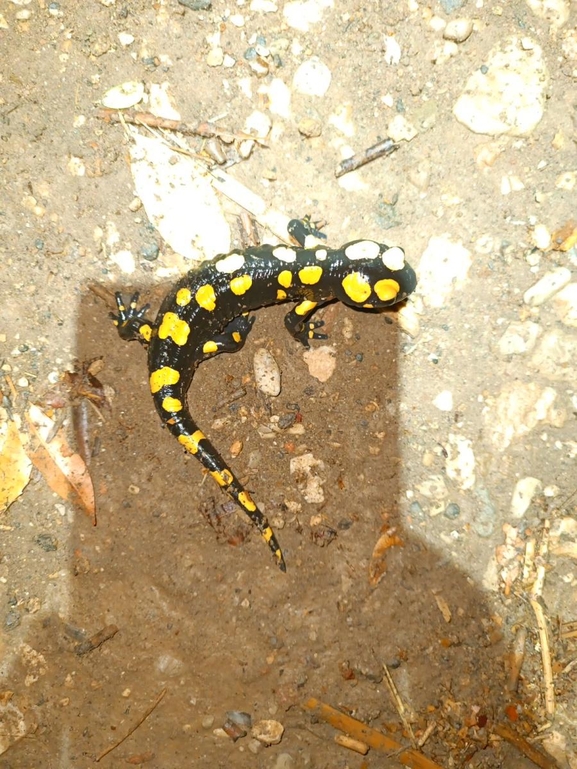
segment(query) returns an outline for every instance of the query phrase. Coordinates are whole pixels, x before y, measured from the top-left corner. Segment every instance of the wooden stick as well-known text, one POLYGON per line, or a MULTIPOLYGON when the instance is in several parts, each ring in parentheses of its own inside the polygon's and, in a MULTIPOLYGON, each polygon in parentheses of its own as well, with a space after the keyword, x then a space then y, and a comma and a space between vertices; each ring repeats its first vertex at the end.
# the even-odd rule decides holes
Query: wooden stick
POLYGON ((492 733, 497 735, 515 747, 541 769, 559 769, 558 763, 551 757, 541 752, 539 749, 532 745, 520 735, 504 724, 494 724, 491 728, 492 733))
POLYGON ((406 748, 395 740, 359 721, 314 698, 310 698, 303 705, 304 709, 310 711, 317 717, 339 730, 379 751, 386 753, 395 753, 398 761, 411 769, 443 769, 439 765, 426 757, 422 753, 410 748, 406 748))
POLYGON ((546 711, 549 716, 553 716, 555 712, 555 700, 551 658, 546 621, 543 609, 539 601, 531 597, 530 602, 536 617, 541 648, 541 652, 544 682, 546 711))
POLYGON ((137 722, 130 728, 126 734, 115 743, 106 749, 96 758, 96 762, 98 762, 108 754, 119 746, 123 742, 130 737, 135 730, 144 722, 157 706, 166 694, 167 690, 165 687, 160 693, 153 704, 149 707, 137 722))
POLYGON ((510 692, 516 692, 518 687, 519 679, 525 656, 525 650, 527 634, 527 628, 524 626, 520 626, 517 631, 510 660, 510 666, 508 678, 507 687, 510 692))

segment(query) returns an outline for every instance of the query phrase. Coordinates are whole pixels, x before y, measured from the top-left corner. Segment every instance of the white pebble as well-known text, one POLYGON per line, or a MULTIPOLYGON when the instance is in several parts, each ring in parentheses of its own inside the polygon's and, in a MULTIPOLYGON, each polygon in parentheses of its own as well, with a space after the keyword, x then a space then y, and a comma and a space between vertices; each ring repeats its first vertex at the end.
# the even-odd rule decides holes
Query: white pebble
POLYGON ((256 385, 259 390, 268 396, 275 397, 279 395, 281 390, 281 373, 277 363, 271 353, 265 348, 258 348, 254 356, 253 365, 256 385))
POLYGON ((394 142, 405 141, 410 141, 417 136, 418 132, 414 126, 402 115, 398 114, 388 124, 387 134, 394 142))
POLYGON ((549 78, 548 71, 539 45, 534 42, 532 50, 526 50, 518 36, 512 36, 492 49, 482 67, 478 66, 470 76, 463 92, 452 109, 457 120, 474 132, 479 134, 525 136, 529 135, 542 118, 549 78))
POLYGON ((293 86, 296 91, 304 95, 317 96, 321 97, 325 95, 331 83, 332 76, 328 67, 316 57, 312 58, 302 63, 295 72, 293 79, 293 86))
POLYGON ((568 191, 572 191, 577 184, 577 171, 566 171, 558 176, 555 183, 556 188, 561 189, 568 191))
POLYGON ((452 480, 463 490, 468 490, 474 487, 476 479, 475 471, 476 463, 475 457, 472 446, 472 442, 468 439, 458 435, 450 434, 448 442, 445 446, 447 452, 446 469, 447 477, 452 480))
POLYGON ((25 21, 30 19, 33 13, 29 10, 20 10, 22 11, 18 11, 15 15, 16 20, 21 21, 25 21))
POLYGON ((290 463, 290 473, 295 476, 297 485, 306 502, 310 504, 322 504, 325 498, 322 486, 325 481, 319 474, 324 471, 325 467, 324 463, 320 460, 315 459, 313 454, 309 452, 299 456, 291 458, 290 463))
POLYGON ((124 46, 128 46, 132 44, 135 39, 133 35, 125 32, 118 33, 118 37, 120 44, 124 46))
POLYGON ((448 40, 458 43, 466 41, 473 31, 473 24, 472 20, 465 18, 457 18, 449 21, 446 26, 443 33, 443 37, 448 40))
POLYGON ((534 228, 532 234, 532 242, 539 250, 547 250, 551 244, 552 240, 552 236, 547 227, 543 224, 537 224, 534 228))
POLYGON ((445 412, 449 412, 453 410, 453 396, 451 391, 445 390, 438 394, 433 400, 433 405, 440 410, 445 412))
POLYGON ((325 10, 333 7, 333 0, 295 0, 292 2, 285 2, 283 9, 283 15, 286 22, 289 27, 307 33, 310 29, 311 25, 318 23, 322 20, 325 10))
POLYGON ((511 174, 502 177, 501 182, 500 190, 502 195, 508 195, 512 192, 520 191, 525 188, 524 183, 520 180, 518 176, 511 174))
POLYGON ((389 35, 385 35, 384 40, 384 56, 385 62, 389 65, 396 65, 400 63, 402 53, 400 46, 396 39, 389 35))
POLYGON ((222 48, 216 47, 211 49, 207 55, 206 60, 207 65, 213 67, 217 67, 222 65, 224 60, 224 54, 222 48))
POLYGON ((524 293, 523 300, 527 305, 534 307, 540 306, 567 285, 571 280, 571 273, 569 269, 564 267, 560 267, 547 273, 524 293))
POLYGON ((114 109, 124 109, 132 107, 139 103, 142 99, 144 95, 144 83, 139 81, 127 81, 108 90, 104 95, 102 99, 102 105, 107 108, 114 109))
POLYGON ((518 481, 513 492, 511 503, 511 513, 514 518, 518 519, 522 518, 525 513, 528 509, 535 494, 542 485, 539 479, 532 477, 526 477, 518 481))

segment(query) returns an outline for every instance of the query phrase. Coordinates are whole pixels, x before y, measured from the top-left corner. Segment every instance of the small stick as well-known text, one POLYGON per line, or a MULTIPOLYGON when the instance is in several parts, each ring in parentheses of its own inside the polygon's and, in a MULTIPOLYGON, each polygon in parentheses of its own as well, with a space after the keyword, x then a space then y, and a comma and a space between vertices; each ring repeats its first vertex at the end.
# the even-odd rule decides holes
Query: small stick
POLYGON ((153 704, 149 707, 137 722, 130 728, 126 734, 115 743, 106 749, 96 758, 96 762, 98 762, 108 754, 119 746, 123 742, 130 737, 135 730, 144 722, 157 706, 166 694, 167 690, 165 687, 160 693, 153 704))
POLYGON ((510 692, 517 691, 521 671, 525 655, 525 649, 527 634, 527 627, 521 626, 517 631, 511 656, 509 673, 507 687, 510 692))
POLYGON ((115 636, 119 629, 116 625, 111 624, 106 626, 91 637, 77 645, 74 652, 79 656, 81 656, 94 650, 115 636))
POLYGON ((345 174, 355 170, 376 159, 390 154, 400 148, 392 139, 387 137, 387 138, 370 147, 363 151, 343 160, 336 168, 335 175, 337 178, 345 174))
POLYGON ((317 717, 339 730, 379 751, 386 753, 394 753, 400 763, 413 769, 443 769, 438 764, 429 759, 421 753, 410 748, 406 748, 395 740, 359 721, 314 698, 311 698, 304 703, 303 707, 311 712, 317 717))
POLYGON ((520 735, 504 724, 495 724, 491 727, 491 731, 515 747, 525 756, 541 769, 559 769, 559 765, 553 758, 548 756, 532 745, 520 735))
POLYGON ((407 711, 395 685, 387 665, 383 662, 383 667, 385 674, 385 678, 394 704, 402 723, 409 735, 412 746, 416 748, 416 739, 409 720, 407 716, 407 711))
POLYGON ((358 753, 362 755, 366 755, 368 753, 369 747, 366 743, 354 739, 345 735, 336 735, 334 739, 337 744, 348 749, 358 753))
POLYGON ((159 117, 150 113, 123 110, 122 112, 109 108, 99 108, 96 113, 97 117, 107 122, 118 123, 124 122, 136 125, 145 125, 152 128, 159 128, 178 132, 184 135, 196 135, 205 138, 212 138, 227 135, 234 139, 243 140, 250 139, 266 147, 262 140, 255 136, 242 132, 236 133, 208 122, 190 123, 159 117))
POLYGON ((551 658, 546 621, 543 609, 539 601, 531 597, 530 602, 536 617, 541 648, 541 652, 545 693, 545 702, 547 715, 552 716, 555 712, 555 700, 551 658))

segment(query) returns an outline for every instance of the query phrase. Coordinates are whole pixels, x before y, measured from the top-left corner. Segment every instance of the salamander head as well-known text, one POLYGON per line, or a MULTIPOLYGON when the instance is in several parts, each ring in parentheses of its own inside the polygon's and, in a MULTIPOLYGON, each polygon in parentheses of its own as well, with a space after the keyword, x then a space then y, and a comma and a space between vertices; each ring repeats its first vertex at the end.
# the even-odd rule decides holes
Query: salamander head
POLYGON ((364 308, 382 308, 391 306, 406 299, 415 289, 417 281, 415 272, 405 260, 404 252, 399 246, 392 247, 366 240, 359 240, 345 245, 342 250, 345 257, 339 271, 339 280, 335 290, 336 297, 347 305, 364 308))

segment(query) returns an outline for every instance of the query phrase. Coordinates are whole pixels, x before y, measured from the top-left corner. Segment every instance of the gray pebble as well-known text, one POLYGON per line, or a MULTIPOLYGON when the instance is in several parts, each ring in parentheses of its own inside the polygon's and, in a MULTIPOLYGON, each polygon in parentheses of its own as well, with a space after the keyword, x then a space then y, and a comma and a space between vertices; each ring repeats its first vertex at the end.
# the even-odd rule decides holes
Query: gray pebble
POLYGON ((6 614, 5 622, 5 626, 7 630, 11 630, 19 626, 21 621, 21 617, 19 613, 15 611, 11 610, 6 614))
POLYGON ((445 517, 451 520, 455 519, 460 516, 461 511, 459 505, 455 503, 449 503, 445 509, 444 514, 445 517))
POLYGON ((141 254, 144 259, 148 261, 154 261, 158 258, 160 250, 158 244, 154 243, 142 247, 141 254))
POLYGON ((443 9, 447 13, 451 13, 462 8, 466 4, 467 0, 440 0, 440 3, 443 9))
POLYGON ((178 0, 179 4, 180 4, 192 10, 198 11, 201 10, 209 10, 212 6, 211 0, 178 0))
POLYGON ((43 533, 36 536, 34 540, 36 544, 40 546, 45 552, 50 552, 58 550, 58 544, 57 539, 50 534, 46 533, 43 533))

